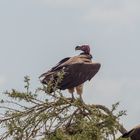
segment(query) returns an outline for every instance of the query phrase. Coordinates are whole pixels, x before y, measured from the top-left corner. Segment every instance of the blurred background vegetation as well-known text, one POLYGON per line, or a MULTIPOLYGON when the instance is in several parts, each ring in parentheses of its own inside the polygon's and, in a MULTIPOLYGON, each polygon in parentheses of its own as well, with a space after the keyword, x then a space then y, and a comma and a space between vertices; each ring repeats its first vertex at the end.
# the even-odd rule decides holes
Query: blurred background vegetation
MULTIPOLYGON (((122 134, 126 132, 126 130, 119 121, 121 116, 126 115, 126 111, 122 110, 121 112, 117 110, 119 103, 114 103, 110 109, 103 105, 87 104, 78 99, 71 100, 73 99, 66 97, 58 90, 52 93, 47 92, 48 87, 43 85, 42 85, 34 91, 30 91, 30 79, 27 75, 24 80, 25 84, 25 91, 18 91, 14 89, 4 92, 4 99, 1 100, 0 106, 1 110, 0 117, 0 126, 2 130, 0 133, 0 139, 3 140, 7 139, 22 140, 34 140, 38 139, 43 140, 99 140, 116 140, 118 136, 118 132, 122 134)), ((117 140, 127 140, 121 138, 117 140)), ((56 84, 55 90, 57 86, 56 84)))

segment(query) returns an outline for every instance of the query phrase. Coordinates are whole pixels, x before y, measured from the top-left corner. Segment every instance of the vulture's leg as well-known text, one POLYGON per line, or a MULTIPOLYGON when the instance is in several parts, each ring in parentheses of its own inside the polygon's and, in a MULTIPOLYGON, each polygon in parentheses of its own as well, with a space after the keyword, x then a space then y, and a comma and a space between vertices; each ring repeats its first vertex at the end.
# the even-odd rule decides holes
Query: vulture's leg
POLYGON ((76 87, 77 94, 79 95, 81 101, 83 101, 82 97, 83 89, 83 84, 82 84, 76 87))
POLYGON ((74 88, 70 88, 69 90, 68 88, 69 94, 70 92, 72 96, 72 100, 76 99, 74 97, 74 88))
POLYGON ((82 96, 82 94, 79 94, 80 101, 84 102, 82 96))

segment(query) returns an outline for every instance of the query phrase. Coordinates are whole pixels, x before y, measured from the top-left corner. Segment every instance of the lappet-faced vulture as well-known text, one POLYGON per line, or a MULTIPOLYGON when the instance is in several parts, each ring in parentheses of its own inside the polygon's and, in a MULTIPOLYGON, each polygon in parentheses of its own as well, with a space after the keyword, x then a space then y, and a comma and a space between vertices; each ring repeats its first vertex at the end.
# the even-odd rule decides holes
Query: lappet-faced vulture
POLYGON ((135 127, 129 131, 122 135, 122 138, 131 138, 131 140, 140 140, 140 125, 139 125, 135 127))
POLYGON ((72 94, 72 98, 74 98, 73 94, 76 88, 77 93, 80 97, 82 100, 83 86, 84 82, 88 81, 86 80, 91 80, 99 70, 101 65, 99 64, 101 63, 92 62, 92 56, 90 53, 90 49, 89 45, 82 45, 80 46, 76 46, 75 50, 81 50, 82 52, 80 55, 72 57, 68 57, 63 59, 55 66, 47 72, 42 74, 40 77, 43 84, 45 84, 49 85, 48 88, 49 86, 48 92, 54 92, 55 89, 53 88, 56 83, 57 83, 57 89, 63 90, 68 89, 68 91, 72 94), (60 72, 62 72, 63 70, 63 77, 60 81, 60 72), (51 84, 51 88, 50 86, 51 84))

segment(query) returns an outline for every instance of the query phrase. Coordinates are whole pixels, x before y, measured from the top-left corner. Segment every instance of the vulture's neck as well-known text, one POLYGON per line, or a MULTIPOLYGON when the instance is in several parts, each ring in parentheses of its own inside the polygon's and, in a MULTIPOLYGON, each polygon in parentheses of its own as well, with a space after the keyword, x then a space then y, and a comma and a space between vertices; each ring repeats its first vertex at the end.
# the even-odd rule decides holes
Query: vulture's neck
POLYGON ((91 54, 90 53, 86 53, 82 52, 84 53, 80 53, 80 55, 84 55, 88 56, 90 60, 93 58, 91 54))

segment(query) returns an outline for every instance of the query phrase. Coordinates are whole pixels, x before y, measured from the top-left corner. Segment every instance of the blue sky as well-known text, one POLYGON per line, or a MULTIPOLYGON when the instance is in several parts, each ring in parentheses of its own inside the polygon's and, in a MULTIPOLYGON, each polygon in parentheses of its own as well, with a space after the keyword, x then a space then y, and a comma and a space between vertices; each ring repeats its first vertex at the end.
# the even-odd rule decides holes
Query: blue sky
POLYGON ((101 63, 102 66, 98 74, 91 81, 85 84, 83 97, 86 103, 104 104, 109 107, 115 102, 120 101, 120 109, 127 110, 127 116, 121 119, 122 122, 126 128, 130 128, 138 124, 139 124, 140 112, 139 105, 140 107, 140 62, 139 64, 140 56, 139 54, 140 50, 140 7, 140 0, 69 0, 0 0, 0 66, 1 64, 0 73, 0 92, 14 88, 19 89, 23 89, 23 80, 25 75, 29 75, 32 80, 32 87, 37 87, 39 84, 38 76, 49 69, 64 57, 77 55, 80 52, 75 52, 74 49, 76 45, 85 44, 89 44, 91 47, 91 52, 95 60, 101 63))

